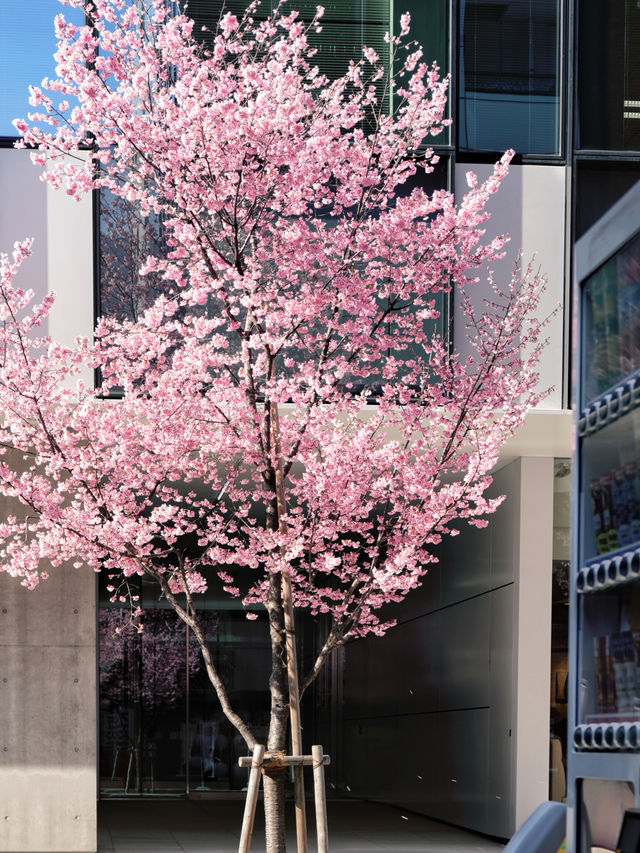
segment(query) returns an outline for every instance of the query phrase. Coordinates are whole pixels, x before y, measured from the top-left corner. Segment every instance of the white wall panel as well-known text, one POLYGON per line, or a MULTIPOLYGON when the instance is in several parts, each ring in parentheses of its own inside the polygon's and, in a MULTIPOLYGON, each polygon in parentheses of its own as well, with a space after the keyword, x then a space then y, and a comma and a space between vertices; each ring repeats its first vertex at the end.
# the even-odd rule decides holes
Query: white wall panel
POLYGON ((514 646, 516 661, 515 682, 517 686, 516 725, 517 736, 516 769, 516 797, 515 818, 517 829, 537 806, 548 797, 548 758, 550 699, 551 626, 553 536, 553 459, 523 458, 522 463, 520 540, 519 568, 516 592, 517 598, 517 630, 514 646))
MULTIPOLYGON (((93 329, 93 258, 92 201, 89 195, 78 203, 61 191, 53 190, 39 178, 40 169, 32 165, 28 151, 0 148, 0 251, 10 252, 15 242, 34 237, 33 255, 20 270, 19 285, 25 289, 31 287, 40 298, 48 291, 56 292, 57 297, 45 330, 61 343, 72 344, 77 336, 91 336, 93 329)), ((86 382, 92 382, 92 371, 87 371, 83 377, 86 382)))
POLYGON ((31 162, 29 152, 0 149, 0 251, 10 253, 15 243, 30 237, 34 239, 34 255, 22 271, 21 278, 24 287, 31 287, 37 295, 42 296, 46 293, 48 240, 47 223, 46 186, 38 179, 38 170, 31 162))
MULTIPOLYGON (((536 255, 536 264, 548 278, 548 286, 540 308, 540 318, 549 316, 556 306, 564 302, 565 241, 565 168, 561 166, 533 165, 512 165, 498 192, 492 196, 487 207, 492 217, 486 224, 486 240, 502 233, 511 235, 505 259, 492 264, 498 281, 507 280, 518 251, 523 250, 526 261, 536 255)), ((564 340, 564 315, 559 311, 545 332, 551 341, 542 357, 540 388, 553 387, 553 391, 541 404, 541 409, 558 409, 562 408, 564 340)), ((466 173, 473 170, 481 181, 490 175, 493 167, 487 164, 465 164, 456 165, 455 176, 456 195, 460 200, 467 188, 466 173)), ((464 324, 459 305, 454 295, 454 326, 456 347, 465 350, 463 339, 464 324)), ((488 286, 478 283, 477 298, 488 291, 488 286)))
MULTIPOLYGON (((3 742, 0 746, 0 851, 96 851, 96 663, 95 574, 63 566, 31 593, 16 580, 0 572, 2 611, 0 615, 0 705, 3 711, 3 742)), ((39 170, 31 164, 28 152, 0 149, 0 251, 11 252, 14 242, 34 237, 33 256, 22 266, 17 284, 24 289, 31 288, 40 299, 47 291, 55 291, 58 297, 44 331, 70 345, 77 335, 91 335, 93 324, 93 286, 91 198, 76 203, 39 180, 39 170)), ((0 501, 0 517, 4 517, 12 506, 4 499, 0 501)), ((83 378, 92 382, 89 370, 83 378)))

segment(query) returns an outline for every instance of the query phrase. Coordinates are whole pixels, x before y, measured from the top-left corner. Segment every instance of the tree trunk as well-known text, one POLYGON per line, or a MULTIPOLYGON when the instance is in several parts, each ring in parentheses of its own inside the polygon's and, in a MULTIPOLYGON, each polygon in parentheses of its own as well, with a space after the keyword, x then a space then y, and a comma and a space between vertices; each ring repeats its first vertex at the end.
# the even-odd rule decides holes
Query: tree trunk
POLYGON ((264 809, 265 817, 266 853, 286 853, 285 816, 285 785, 286 767, 282 766, 263 769, 264 809))
MULTIPOLYGON (((269 683, 271 701, 267 750, 270 754, 285 753, 287 741, 288 713, 289 709, 287 688, 286 647, 284 616, 281 593, 281 579, 279 574, 271 574, 269 580, 269 588, 267 600, 267 609, 269 620, 272 668, 269 683)), ((285 804, 285 785, 286 767, 271 766, 263 770, 264 805, 265 811, 266 853, 285 853, 286 849, 284 808, 285 804)), ((274 500, 268 507, 267 522, 273 529, 277 524, 277 514, 274 500)))
MULTIPOLYGON (((269 753, 285 753, 288 718, 288 705, 286 689, 286 681, 284 629, 284 620, 279 598, 279 576, 272 576, 269 612, 272 648, 272 670, 270 680, 271 705, 267 748, 269 753)), ((286 767, 266 767, 263 774, 266 844, 266 853, 285 853, 286 849, 284 819, 286 767)))

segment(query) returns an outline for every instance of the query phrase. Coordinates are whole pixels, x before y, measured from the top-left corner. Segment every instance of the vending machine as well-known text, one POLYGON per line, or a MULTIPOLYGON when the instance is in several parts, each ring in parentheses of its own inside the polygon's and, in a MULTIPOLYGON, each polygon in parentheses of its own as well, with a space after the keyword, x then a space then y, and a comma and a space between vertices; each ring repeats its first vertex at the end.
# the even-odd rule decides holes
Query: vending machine
POLYGON ((575 260, 574 396, 576 415, 576 439, 574 453, 574 490, 572 564, 570 591, 570 685, 568 725, 568 852, 616 851, 626 810, 640 808, 640 187, 639 183, 577 242, 575 260))

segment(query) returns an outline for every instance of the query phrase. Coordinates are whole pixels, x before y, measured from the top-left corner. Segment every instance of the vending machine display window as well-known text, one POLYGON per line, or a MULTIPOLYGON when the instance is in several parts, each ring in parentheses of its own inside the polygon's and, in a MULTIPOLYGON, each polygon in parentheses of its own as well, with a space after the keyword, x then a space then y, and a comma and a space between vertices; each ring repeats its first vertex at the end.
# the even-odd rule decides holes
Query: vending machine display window
POLYGON ((603 264, 586 279, 583 286, 582 325, 582 347, 581 406, 585 405, 637 370, 640 365, 640 234, 603 264))

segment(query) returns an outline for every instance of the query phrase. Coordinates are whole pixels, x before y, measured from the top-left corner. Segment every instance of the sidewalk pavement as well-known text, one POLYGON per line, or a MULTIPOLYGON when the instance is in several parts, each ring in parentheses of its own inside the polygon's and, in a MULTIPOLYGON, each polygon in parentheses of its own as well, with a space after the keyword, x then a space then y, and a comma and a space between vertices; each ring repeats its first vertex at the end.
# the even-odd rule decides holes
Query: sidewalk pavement
MULTIPOLYGON (((230 799, 180 801, 172 800, 108 800, 98 803, 98 853, 237 853, 244 802, 230 799)), ((499 853, 504 845, 494 840, 386 805, 354 800, 333 800, 328 802, 329 846, 331 853, 463 853, 499 853)), ((259 806, 251 849, 257 853, 264 849, 264 825, 259 806)), ((309 853, 316 851, 313 803, 308 804, 309 853)), ((287 813, 287 848, 295 852, 295 827, 292 811, 287 813)))

